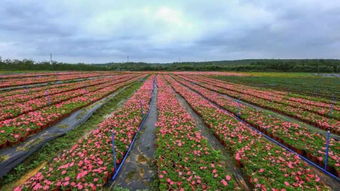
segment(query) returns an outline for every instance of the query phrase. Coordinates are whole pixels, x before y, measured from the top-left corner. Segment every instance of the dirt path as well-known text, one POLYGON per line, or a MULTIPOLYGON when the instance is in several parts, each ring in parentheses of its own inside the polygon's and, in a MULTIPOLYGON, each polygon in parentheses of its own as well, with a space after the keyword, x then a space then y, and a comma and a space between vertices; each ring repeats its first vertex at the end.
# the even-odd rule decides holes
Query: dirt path
POLYGON ((132 149, 118 177, 111 185, 111 189, 116 187, 127 188, 131 190, 145 189, 152 190, 154 189, 153 185, 154 179, 157 173, 155 164, 154 163, 154 158, 155 146, 154 141, 156 140, 155 133, 156 128, 155 125, 157 121, 157 88, 158 87, 154 86, 154 90, 151 101, 150 106, 150 113, 142 127, 141 131, 140 131, 135 144, 132 149))

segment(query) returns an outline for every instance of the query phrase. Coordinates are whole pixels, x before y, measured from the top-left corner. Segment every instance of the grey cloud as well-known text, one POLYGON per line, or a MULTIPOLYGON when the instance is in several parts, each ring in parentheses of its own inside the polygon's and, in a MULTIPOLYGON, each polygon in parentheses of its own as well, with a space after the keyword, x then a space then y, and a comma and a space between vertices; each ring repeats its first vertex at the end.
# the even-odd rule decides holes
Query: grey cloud
POLYGON ((159 62, 212 60, 225 59, 268 58, 339 58, 340 42, 340 0, 326 0, 321 3, 317 0, 299 0, 293 1, 265 0, 245 1, 247 0, 213 1, 194 0, 184 1, 100 1, 96 2, 88 0, 48 1, 43 2, 24 0, 13 1, 5 0, 0 7, 0 56, 7 58, 31 58, 37 60, 45 60, 51 51, 59 61, 80 62, 95 62, 124 61, 128 55, 134 61, 159 62))

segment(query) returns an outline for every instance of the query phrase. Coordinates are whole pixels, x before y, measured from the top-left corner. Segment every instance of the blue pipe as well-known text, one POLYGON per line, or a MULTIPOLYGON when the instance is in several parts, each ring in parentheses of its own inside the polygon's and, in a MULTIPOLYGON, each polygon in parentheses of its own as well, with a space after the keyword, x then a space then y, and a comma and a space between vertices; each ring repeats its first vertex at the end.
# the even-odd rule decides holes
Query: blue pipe
POLYGON ((331 177, 337 181, 340 182, 340 178, 329 172, 323 168, 311 161, 305 157, 292 150, 281 143, 277 141, 269 136, 263 133, 254 127, 251 126, 246 123, 236 115, 234 115, 237 119, 241 121, 246 125, 254 130, 263 136, 270 141, 283 148, 292 153, 296 154, 300 158, 309 164, 315 167, 319 170, 326 174, 327 175, 331 177))

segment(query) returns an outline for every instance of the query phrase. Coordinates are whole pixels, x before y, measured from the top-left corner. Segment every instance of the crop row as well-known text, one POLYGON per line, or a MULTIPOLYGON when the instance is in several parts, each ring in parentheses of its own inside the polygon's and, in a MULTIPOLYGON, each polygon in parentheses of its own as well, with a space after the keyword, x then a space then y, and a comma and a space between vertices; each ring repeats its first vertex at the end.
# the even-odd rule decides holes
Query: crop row
MULTIPOLYGON (((245 87, 241 89, 253 88, 252 89, 268 91, 266 90, 270 89, 270 92, 274 93, 275 95, 284 96, 284 97, 289 99, 289 100, 317 106, 326 107, 331 107, 331 105, 335 105, 340 106, 340 101, 338 101, 334 95, 328 95, 328 100, 327 98, 317 97, 316 91, 312 94, 315 96, 311 96, 290 92, 292 91, 287 91, 271 89, 269 86, 268 88, 258 87, 252 86, 251 84, 247 85, 245 85, 241 83, 234 83, 227 80, 222 79, 218 81, 221 81, 238 86, 245 87)), ((211 79, 219 79, 212 76, 205 76, 211 79)), ((301 94, 304 91, 302 90, 301 90, 301 94)), ((293 85, 295 84, 291 84, 289 85, 293 85)))
POLYGON ((269 91, 260 90, 247 86, 238 85, 230 83, 223 82, 219 80, 215 80, 203 77, 188 78, 186 76, 185 79, 189 79, 205 87, 211 88, 215 91, 226 94, 235 98, 246 101, 250 103, 255 104, 261 107, 273 110, 296 118, 304 121, 312 123, 325 129, 333 127, 340 124, 339 120, 340 118, 340 106, 318 102, 314 102, 309 100, 293 98, 287 95, 276 94, 275 91, 269 91))
POLYGON ((58 81, 72 80, 86 78, 101 76, 106 75, 113 75, 108 73, 107 74, 97 73, 83 73, 81 74, 76 74, 57 76, 37 77, 28 78, 22 79, 14 79, 0 80, 0 88, 10 87, 14 86, 29 85, 34 84, 51 82, 58 81))
POLYGON ((0 108, 0 121, 13 118, 18 116, 22 114, 37 110, 46 106, 56 104, 63 101, 85 94, 96 91, 115 84, 126 80, 131 78, 134 76, 130 76, 123 78, 121 78, 116 76, 116 77, 104 79, 101 84, 76 88, 76 89, 55 94, 50 95, 48 94, 42 97, 39 97, 35 99, 32 99, 26 102, 22 103, 18 103, 14 105, 10 105, 3 107, 0 108))
POLYGON ((52 125, 69 115, 73 112, 81 108, 91 104, 99 100, 115 91, 120 88, 142 77, 138 76, 137 77, 114 84, 108 86, 101 89, 94 91, 60 102, 56 104, 47 106, 41 109, 24 114, 12 119, 5 120, 0 122, 0 147, 6 147, 24 140, 30 135, 39 132, 43 129, 52 125))
POLYGON ((14 74, 0 75, 0 79, 6 79, 19 78, 23 79, 21 78, 35 77, 48 76, 65 75, 75 74, 79 74, 81 72, 44 72, 42 73, 28 73, 14 74))
POLYGON ((115 149, 117 153, 117 163, 121 161, 138 129, 143 117, 141 114, 142 111, 148 111, 153 87, 153 79, 151 76, 136 93, 120 108, 111 114, 111 116, 98 125, 98 128, 90 132, 88 136, 81 139, 71 149, 63 151, 60 155, 56 157, 47 165, 23 184, 15 189, 16 191, 25 190, 95 190, 103 186, 111 176, 114 170, 113 162, 112 143, 112 134, 114 134, 115 140, 115 149))
MULTIPOLYGON (((1 91, 0 94, 0 98, 2 98, 2 99, 9 96, 13 96, 21 94, 32 94, 36 92, 45 91, 50 89, 51 88, 57 88, 66 86, 70 84, 74 83, 74 81, 65 81, 62 83, 50 84, 42 85, 44 86, 32 87, 28 87, 22 88, 6 91, 1 91)), ((81 79, 76 80, 78 81, 87 81, 92 79, 90 78, 83 78, 81 79)), ((97 77, 100 78, 102 77, 97 77)), ((113 74, 112 76, 114 76, 113 74)))
POLYGON ((158 174, 160 182, 159 189, 162 190, 234 190, 240 189, 231 174, 227 172, 225 166, 222 162, 222 157, 220 153, 215 151, 209 146, 207 141, 196 128, 195 123, 191 117, 180 104, 177 100, 173 91, 169 85, 165 82, 163 78, 159 77, 157 79, 158 88, 157 105, 158 111, 157 134, 156 145, 157 143, 156 155, 158 174))
POLYGON ((213 131, 215 135, 228 150, 232 153, 245 175, 257 190, 283 190, 281 189, 292 190, 296 189, 305 190, 323 190, 328 188, 324 184, 320 182, 320 177, 297 156, 288 152, 280 147, 273 144, 256 132, 238 120, 233 116, 223 110, 218 108, 198 94, 183 86, 172 78, 168 76, 166 78, 174 88, 191 106, 202 118, 206 124, 213 131))
MULTIPOLYGON (((324 162, 326 138, 325 136, 313 131, 304 125, 288 121, 278 117, 236 101, 204 88, 186 81, 176 78, 179 82, 196 91, 214 103, 220 106, 239 117, 253 126, 299 153, 314 161, 318 165, 323 166, 324 162)), ((332 138, 330 141, 329 164, 329 170, 336 175, 339 175, 340 169, 340 142, 332 138)))
POLYGON ((34 99, 46 96, 50 96, 56 94, 63 93, 68 91, 75 90, 82 88, 91 87, 89 86, 99 85, 109 81, 113 79, 117 80, 127 76, 125 75, 118 75, 116 76, 107 77, 103 78, 99 78, 88 80, 72 83, 63 84, 55 85, 48 85, 42 88, 42 87, 38 88, 33 91, 29 88, 21 91, 26 92, 23 94, 19 93, 15 94, 11 93, 11 95, 5 96, 0 97, 0 108, 5 106, 12 105, 34 99))
MULTIPOLYGON (((213 83, 217 86, 230 90, 238 92, 252 95, 256 96, 260 98, 269 100, 274 99, 274 101, 297 107, 298 106, 302 108, 316 112, 315 108, 323 108, 327 110, 322 114, 325 114, 332 109, 340 111, 340 102, 329 100, 322 100, 316 101, 317 98, 313 97, 294 94, 287 92, 273 90, 267 89, 261 89, 245 85, 237 84, 224 81, 216 79, 209 78, 202 76, 196 76, 195 79, 204 81, 209 83, 213 83)), ((193 77, 192 75, 187 77, 193 77)))

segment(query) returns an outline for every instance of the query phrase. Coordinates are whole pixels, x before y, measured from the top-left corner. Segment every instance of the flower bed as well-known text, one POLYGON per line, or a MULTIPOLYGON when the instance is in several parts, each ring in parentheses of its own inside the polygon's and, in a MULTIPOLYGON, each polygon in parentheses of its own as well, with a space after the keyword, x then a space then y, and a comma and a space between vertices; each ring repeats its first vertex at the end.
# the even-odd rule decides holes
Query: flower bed
POLYGON ((0 121, 16 117, 23 114, 40 109, 47 106, 59 103, 78 96, 92 92, 97 91, 106 87, 108 87, 127 80, 132 78, 135 76, 126 76, 122 78, 118 77, 108 78, 103 80, 102 83, 96 85, 81 87, 77 88, 77 89, 51 95, 47 93, 45 96, 30 100, 26 102, 20 103, 13 105, 9 105, 4 107, 0 107, 0 121))
POLYGON ((101 89, 84 94, 50 106, 45 107, 39 110, 30 112, 19 116, 15 118, 6 120, 0 122, 0 148, 8 147, 9 146, 21 142, 26 139, 30 135, 39 132, 45 128, 50 126, 56 123, 69 115, 73 112, 79 109, 89 105, 99 100, 115 91, 120 88, 142 77, 138 76, 132 79, 123 81, 114 85, 110 85, 101 89))
MULTIPOLYGON (((325 154, 325 142, 326 144, 325 136, 315 132, 301 124, 291 122, 257 109, 253 108, 241 103, 237 102, 232 99, 224 97, 217 93, 185 81, 184 80, 177 79, 181 83, 189 87, 198 92, 213 102, 238 116, 242 119, 266 134, 313 161, 322 167, 325 154)), ((332 138, 331 137, 328 164, 328 170, 337 176, 339 176, 340 170, 340 142, 332 138)))
POLYGON ((201 134, 195 126, 194 121, 177 100, 175 95, 170 86, 166 84, 162 77, 157 77, 158 91, 157 103, 158 111, 157 134, 156 145, 157 143, 156 155, 158 171, 158 176, 160 181, 159 190, 235 190, 240 189, 231 173, 226 172, 226 169, 222 162, 222 156, 208 145, 207 141, 201 134))
POLYGON ((47 96, 51 96, 55 94, 58 94, 82 88, 90 87, 91 86, 103 84, 113 79, 117 80, 121 79, 127 76, 125 75, 119 75, 115 76, 88 80, 72 83, 61 84, 53 85, 48 85, 43 87, 35 88, 22 89, 6 92, 7 93, 11 95, 5 96, 2 93, 0 99, 0 109, 5 106, 21 103, 42 97, 47 96))
POLYGON ((59 81, 72 80, 85 78, 96 77, 107 75, 113 75, 109 73, 105 73, 95 72, 93 73, 85 73, 75 74, 56 76, 49 76, 37 77, 25 78, 24 80, 20 79, 4 79, 0 80, 0 88, 3 88, 15 86, 28 85, 42 83, 52 82, 59 81))
POLYGON ((273 144, 257 133, 239 121, 231 115, 216 107, 198 94, 186 88, 172 78, 168 76, 167 79, 178 93, 182 95, 197 113, 201 116, 204 121, 214 132, 216 137, 233 153, 235 158, 239 163, 239 165, 244 173, 248 176, 250 182, 254 184, 256 189, 269 190, 269 189, 274 190, 279 189, 294 190, 298 189, 305 190, 324 190, 328 188, 320 181, 319 176, 313 171, 299 157, 288 152, 280 147, 273 144))
POLYGON ((267 91, 259 90, 246 86, 232 84, 220 82, 219 80, 214 80, 202 77, 192 77, 180 76, 187 80, 189 80, 199 84, 202 86, 214 91, 245 101, 258 106, 278 112, 295 118, 316 126, 323 129, 331 129, 334 133, 340 134, 340 106, 319 102, 315 102, 308 100, 295 98, 285 95, 276 94, 275 91, 267 91))
POLYGON ((16 188, 15 191, 24 190, 96 190, 103 186, 111 176, 114 170, 113 165, 112 143, 111 140, 112 132, 115 136, 115 147, 117 154, 118 163, 122 159, 130 144, 134 135, 135 135, 142 120, 141 112, 149 110, 149 103, 152 95, 153 83, 153 79, 151 76, 136 93, 120 108, 116 111, 108 118, 98 125, 98 128, 90 132, 88 136, 79 140, 72 148, 63 152, 47 165, 22 185, 16 188))
POLYGON ((26 73, 14 74, 10 74, 0 75, 0 79, 8 79, 19 78, 23 79, 21 78, 35 77, 48 76, 65 75, 76 74, 80 74, 80 72, 44 72, 40 73, 26 73))

